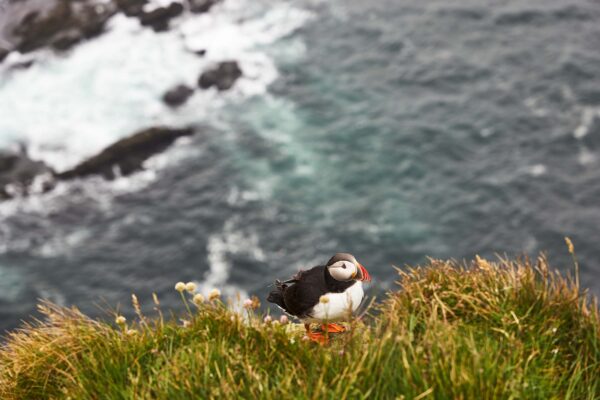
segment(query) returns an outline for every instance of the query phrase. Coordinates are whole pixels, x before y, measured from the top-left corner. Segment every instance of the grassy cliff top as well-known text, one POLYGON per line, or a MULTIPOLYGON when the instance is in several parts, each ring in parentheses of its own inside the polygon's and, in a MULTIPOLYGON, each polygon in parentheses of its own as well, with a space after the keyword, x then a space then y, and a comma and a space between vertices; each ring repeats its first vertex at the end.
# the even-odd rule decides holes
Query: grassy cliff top
POLYGON ((27 325, 8 336, 0 350, 0 399, 140 399, 269 398, 470 399, 600 399, 600 328, 598 307, 579 289, 575 278, 564 277, 550 270, 545 259, 490 262, 478 258, 467 266, 451 261, 431 260, 428 265, 399 272, 398 289, 391 292, 361 320, 349 323, 350 330, 331 339, 329 344, 321 345, 303 339, 302 329, 297 325, 266 322, 250 308, 240 316, 216 299, 195 305, 181 292, 190 310, 185 323, 144 316, 140 309, 138 321, 118 324, 91 320, 76 310, 42 304, 47 320, 27 325))

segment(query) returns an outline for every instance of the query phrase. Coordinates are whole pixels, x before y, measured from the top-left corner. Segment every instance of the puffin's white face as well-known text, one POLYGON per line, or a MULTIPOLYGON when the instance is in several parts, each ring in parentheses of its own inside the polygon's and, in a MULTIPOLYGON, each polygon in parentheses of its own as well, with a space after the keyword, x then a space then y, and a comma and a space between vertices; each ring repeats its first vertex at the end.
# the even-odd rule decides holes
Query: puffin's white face
POLYGON ((354 256, 348 253, 336 253, 328 262, 326 266, 330 274, 335 280, 342 281, 358 280, 361 281, 370 281, 371 277, 365 268, 358 262, 354 256))
POLYGON ((350 261, 337 261, 327 267, 331 276, 335 279, 339 281, 348 281, 354 279, 358 273, 358 269, 357 265, 350 261))

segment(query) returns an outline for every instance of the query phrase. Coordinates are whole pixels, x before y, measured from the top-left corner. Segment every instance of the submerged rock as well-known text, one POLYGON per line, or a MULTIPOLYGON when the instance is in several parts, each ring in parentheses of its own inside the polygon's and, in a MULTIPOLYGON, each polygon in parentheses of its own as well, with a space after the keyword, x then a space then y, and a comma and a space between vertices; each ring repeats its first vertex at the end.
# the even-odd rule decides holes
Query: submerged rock
POLYGON ((35 161, 28 157, 24 151, 18 152, 4 151, 0 151, 0 200, 8 199, 15 196, 28 194, 30 186, 36 177, 45 174, 49 174, 53 172, 46 164, 40 161, 35 161))
POLYGON ((212 6, 219 2, 219 0, 188 0, 189 8, 191 12, 196 13, 201 13, 208 12, 212 6))
POLYGON ((226 61, 220 63, 216 68, 203 72, 200 77, 198 83, 199 87, 205 89, 215 86, 218 90, 222 91, 230 89, 238 78, 242 76, 242 71, 236 61, 226 61))
POLYGON ((55 175, 59 179, 65 180, 94 175, 100 175, 108 179, 113 179, 117 174, 128 175, 142 169, 143 162, 151 156, 163 151, 173 143, 178 137, 194 135, 194 128, 153 127, 141 131, 131 136, 118 141, 105 149, 98 154, 86 160, 72 169, 55 175))
POLYGON ((176 107, 181 105, 185 103, 192 94, 193 94, 194 90, 188 86, 183 84, 181 84, 172 88, 165 93, 162 98, 164 102, 168 105, 172 107, 176 107))
POLYGON ((143 26, 149 26, 157 32, 169 30, 169 20, 182 14, 184 9, 182 3, 172 3, 166 7, 160 7, 148 12, 144 12, 139 16, 140 22, 143 26))

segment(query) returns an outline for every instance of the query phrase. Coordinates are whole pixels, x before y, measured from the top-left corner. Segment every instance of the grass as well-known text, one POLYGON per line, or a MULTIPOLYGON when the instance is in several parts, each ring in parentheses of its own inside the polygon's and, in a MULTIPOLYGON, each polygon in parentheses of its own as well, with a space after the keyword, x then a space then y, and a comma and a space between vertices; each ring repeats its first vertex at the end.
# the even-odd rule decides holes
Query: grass
POLYGON ((551 271, 545 259, 541 257, 534 261, 524 260, 491 262, 478 258, 467 265, 451 261, 431 260, 428 265, 399 271, 398 290, 392 291, 361 320, 352 322, 349 332, 339 335, 323 346, 304 340, 301 326, 293 324, 266 323, 250 309, 241 317, 218 300, 194 304, 181 292, 188 308, 186 327, 174 320, 144 316, 134 300, 140 316, 137 321, 120 325, 90 319, 76 310, 42 304, 41 309, 48 318, 27 325, 9 335, 0 349, 0 399, 203 399, 220 398, 275 399, 288 398, 311 399, 596 399, 600 398, 600 328, 598 308, 578 286, 577 280, 551 271))

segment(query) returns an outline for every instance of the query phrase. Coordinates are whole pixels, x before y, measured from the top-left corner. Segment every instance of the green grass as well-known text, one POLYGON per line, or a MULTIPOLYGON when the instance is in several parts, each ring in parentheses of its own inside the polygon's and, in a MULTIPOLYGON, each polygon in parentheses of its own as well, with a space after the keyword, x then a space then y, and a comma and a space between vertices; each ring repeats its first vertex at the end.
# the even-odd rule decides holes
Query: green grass
POLYGON ((189 325, 185 327, 175 321, 166 321, 160 316, 140 316, 138 321, 119 326, 113 323, 91 320, 77 311, 45 304, 40 307, 47 317, 43 322, 35 322, 9 335, 0 351, 0 399, 199 399, 220 398, 417 399, 600 399, 600 328, 598 308, 578 286, 576 279, 562 276, 550 270, 545 259, 490 262, 478 259, 467 265, 447 261, 431 260, 428 265, 399 272, 398 288, 390 293, 361 320, 350 323, 351 331, 339 335, 323 346, 304 340, 301 327, 297 325, 265 324, 261 317, 250 312, 250 319, 240 317, 219 301, 206 302, 197 307, 190 303, 189 325))

